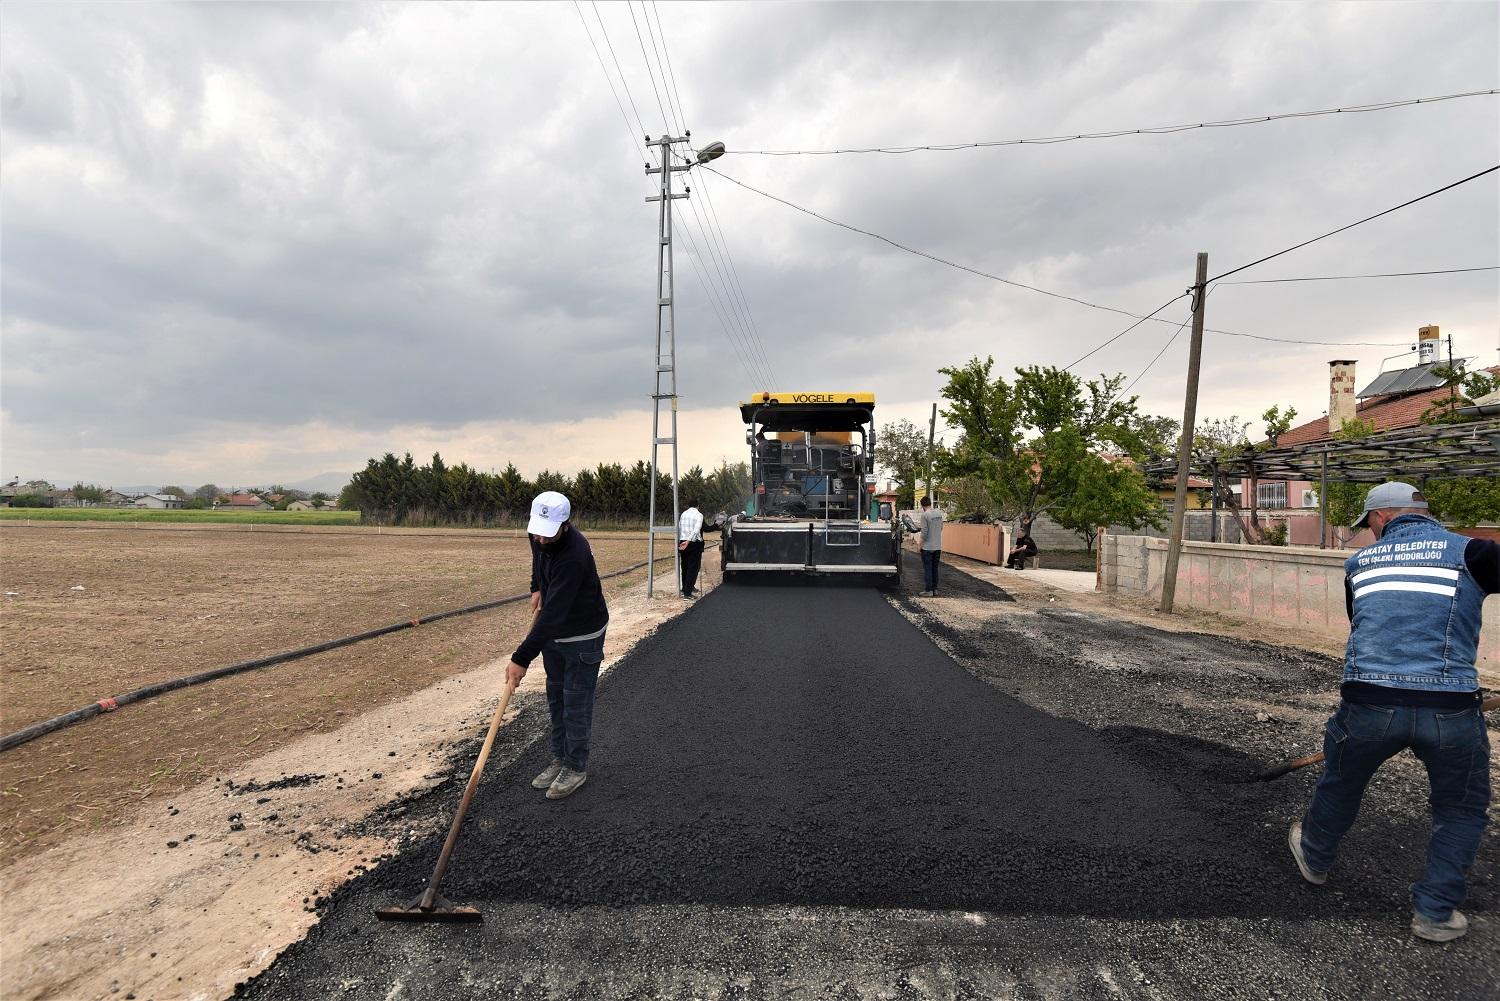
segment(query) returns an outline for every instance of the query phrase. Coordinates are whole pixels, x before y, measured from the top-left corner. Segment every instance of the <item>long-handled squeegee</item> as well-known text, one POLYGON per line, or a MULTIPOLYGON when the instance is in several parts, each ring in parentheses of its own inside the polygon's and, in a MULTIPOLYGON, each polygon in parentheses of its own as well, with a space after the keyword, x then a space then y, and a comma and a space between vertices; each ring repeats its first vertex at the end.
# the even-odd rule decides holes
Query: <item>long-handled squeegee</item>
POLYGON ((516 686, 507 684, 476 762, 432 876, 423 892, 404 905, 375 909, 376 918, 387 921, 468 923, 482 922, 483 917, 475 907, 454 904, 439 894, 438 890, 463 823, 494 742, 502 719, 516 686))
MULTIPOLYGON (((1268 782, 1310 765, 1322 762, 1326 756, 1320 751, 1313 754, 1297 758, 1265 771, 1237 781, 1242 782, 1252 782, 1257 781, 1268 782)), ((1500 708, 1500 696, 1492 696, 1481 703, 1481 712, 1500 708)))

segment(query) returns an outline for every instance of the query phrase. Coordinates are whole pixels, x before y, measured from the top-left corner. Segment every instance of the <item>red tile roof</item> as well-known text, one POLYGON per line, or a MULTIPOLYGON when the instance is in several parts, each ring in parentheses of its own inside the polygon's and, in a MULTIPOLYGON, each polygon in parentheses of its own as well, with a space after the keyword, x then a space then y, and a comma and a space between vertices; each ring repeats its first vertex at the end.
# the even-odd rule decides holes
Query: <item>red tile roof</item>
MULTIPOLYGON (((1420 425, 1422 416, 1435 402, 1449 394, 1449 387, 1439 387, 1394 397, 1375 397, 1359 403, 1355 414, 1360 420, 1373 424, 1373 430, 1377 433, 1414 427, 1420 425)), ((1277 447, 1301 445, 1329 440, 1333 437, 1328 430, 1328 417, 1324 415, 1289 430, 1277 439, 1277 447)), ((1500 374, 1500 366, 1484 370, 1490 374, 1500 374)))

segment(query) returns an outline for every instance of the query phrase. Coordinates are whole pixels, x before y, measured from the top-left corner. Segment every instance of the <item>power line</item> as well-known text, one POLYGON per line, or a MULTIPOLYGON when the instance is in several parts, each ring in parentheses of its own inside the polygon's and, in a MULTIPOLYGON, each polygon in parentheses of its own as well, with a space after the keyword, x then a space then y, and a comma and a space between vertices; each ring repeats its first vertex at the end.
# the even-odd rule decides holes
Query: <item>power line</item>
POLYGON ((1500 270, 1500 266, 1485 266, 1464 268, 1392 273, 1383 273, 1286 278, 1222 282, 1221 284, 1232 285, 1325 281, 1384 278, 1453 274, 1481 272, 1500 270))
POLYGON ((668 114, 662 103, 661 91, 657 87, 655 77, 651 67, 650 59, 646 53, 644 43, 634 11, 634 5, 627 0, 627 10, 631 18, 634 29, 637 35, 646 69, 658 103, 659 109, 662 113, 664 128, 672 126, 672 116, 668 114))
POLYGON ((1104 131, 1043 137, 926 145, 809 150, 728 150, 738 155, 783 156, 821 156, 851 154, 904 154, 922 151, 950 151, 1018 145, 1044 145, 1088 139, 1098 139, 1137 135, 1168 134, 1201 129, 1224 128, 1272 122, 1277 120, 1375 112, 1423 104, 1431 104, 1474 97, 1497 95, 1500 91, 1492 89, 1319 110, 1295 112, 1186 124, 1104 131))
POLYGON ((613 47, 612 42, 603 22, 595 0, 590 0, 602 34, 608 47, 625 91, 636 117, 637 125, 643 137, 647 133, 617 55, 613 47))
MULTIPOLYGON (((577 0, 573 0, 573 5, 592 47, 601 68, 601 71, 605 77, 623 120, 627 127, 627 132, 631 134, 633 143, 645 162, 646 158, 644 148, 640 144, 640 140, 631 129, 631 125, 613 81, 608 72, 596 43, 579 6, 577 0)), ((644 135, 643 127, 640 135, 644 135)), ((624 79, 622 74, 622 84, 624 79)), ((595 10, 597 15, 597 6, 595 10)))
POLYGON ((1209 281, 1216 281, 1324 239, 1399 210, 1499 170, 1500 164, 1491 167, 1400 204, 1264 257, 1216 276, 1209 281))
MULTIPOLYGON (((883 235, 839 221, 750 185, 711 167, 705 165, 703 169, 721 177, 742 188, 834 226, 873 238, 910 254, 990 280, 1050 297, 1140 320, 1147 320, 1167 324, 1172 321, 1095 302, 1004 278, 906 245, 883 235)), ((1274 337, 1215 328, 1205 328, 1205 332, 1275 342, 1330 346, 1373 346, 1377 347, 1402 346, 1391 342, 1358 342, 1309 340, 1274 337)))
MULTIPOLYGON (((735 336, 732 326, 727 324, 716 303, 711 296, 710 305, 741 366, 752 380, 764 383, 764 375, 758 372, 751 356, 746 353, 735 336)), ((614 86, 613 80, 607 69, 578 3, 574 0, 574 7, 591 45, 627 128, 632 137, 632 141, 644 160, 646 156, 638 138, 631 130, 630 122, 614 86)), ((635 104, 617 57, 613 60, 620 75, 621 83, 634 110, 635 104)), ((700 282, 707 292, 709 288, 695 256, 689 256, 690 261, 700 282)), ((686 224, 685 216, 682 220, 685 234, 694 248, 694 255, 698 254, 696 242, 686 224)), ((607 32, 600 18, 599 27, 614 58, 614 51, 607 32)), ((645 130, 637 112, 637 124, 644 136, 645 130)), ((595 5, 596 18, 598 18, 597 6, 595 5)))
POLYGON ((652 0, 651 9, 656 19, 656 34, 661 40, 662 53, 666 56, 666 67, 671 80, 671 92, 675 94, 678 113, 685 128, 687 123, 687 118, 679 89, 676 81, 675 70, 670 59, 670 53, 657 6, 656 0, 652 0))
POLYGON ((1170 347, 1192 319, 1191 311, 1152 359, 1131 381, 1125 388, 1123 394, 1128 394, 1133 388, 1151 369, 1170 347))
POLYGON ((1188 293, 1184 292, 1158 307, 1149 314, 1140 317, 1128 327, 1104 341, 1073 362, 1063 368, 1068 371, 1125 335, 1147 320, 1155 318, 1156 314, 1182 299, 1187 297, 1188 293))
MULTIPOLYGON (((712 256, 712 262, 719 276, 751 353, 757 354, 762 368, 774 378, 774 368, 766 351, 731 253, 727 238, 713 202, 705 177, 700 187, 708 204, 709 220, 705 219, 691 200, 688 205, 698 222, 712 256)), ((657 11, 658 31, 652 32, 650 16, 642 0, 643 19, 653 42, 652 50, 655 54, 663 88, 667 88, 665 115, 672 106, 675 86, 675 72, 671 73, 672 83, 668 85, 670 55, 657 11), (657 46, 657 33, 661 37, 661 46, 657 46)), ((685 135, 687 124, 681 95, 677 92, 675 112, 680 118, 668 122, 677 133, 685 135)), ((650 74, 650 64, 642 41, 642 52, 650 74)), ((660 107, 663 95, 658 90, 657 97, 660 107)), ((651 75, 653 89, 656 85, 656 75, 651 75)), ((694 162, 683 156, 684 164, 694 162)))

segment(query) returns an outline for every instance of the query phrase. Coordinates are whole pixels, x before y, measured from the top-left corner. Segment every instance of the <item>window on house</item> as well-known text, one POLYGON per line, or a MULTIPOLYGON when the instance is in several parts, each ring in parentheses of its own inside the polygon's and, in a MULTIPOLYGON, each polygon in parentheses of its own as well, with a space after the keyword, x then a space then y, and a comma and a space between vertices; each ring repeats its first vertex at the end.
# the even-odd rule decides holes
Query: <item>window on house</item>
POLYGON ((1287 505, 1287 483, 1283 481, 1257 482, 1256 489, 1256 500, 1258 508, 1267 510, 1276 509, 1285 509, 1287 505))

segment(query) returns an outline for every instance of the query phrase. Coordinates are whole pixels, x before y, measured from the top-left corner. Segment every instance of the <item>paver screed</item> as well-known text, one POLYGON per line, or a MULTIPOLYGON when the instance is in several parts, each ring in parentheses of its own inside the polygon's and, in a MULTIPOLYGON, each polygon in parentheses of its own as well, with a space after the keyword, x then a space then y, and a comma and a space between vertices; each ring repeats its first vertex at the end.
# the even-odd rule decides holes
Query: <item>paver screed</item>
MULTIPOLYGON (((625 657, 600 685, 588 785, 568 801, 548 802, 527 783, 549 760, 544 739, 484 779, 443 891, 492 915, 482 931, 378 927, 370 908, 404 899, 421 888, 437 851, 437 835, 341 890, 320 926, 250 986, 261 997, 386 996, 378 969, 409 984, 466 982, 524 942, 530 931, 503 921, 519 905, 566 909, 692 907, 912 909, 1033 917, 1054 928, 1068 922, 1344 918, 1362 913, 1399 914, 1404 885, 1335 896, 1302 893, 1289 875, 1281 832, 1300 792, 1222 781, 1252 771, 1257 763, 1222 745, 1199 741, 1180 753, 1143 754, 1138 734, 1128 741, 1030 708, 962 669, 872 588, 755 583, 720 588, 625 657)), ((1376 816, 1364 842, 1370 868, 1407 870, 1426 830, 1376 816)))

